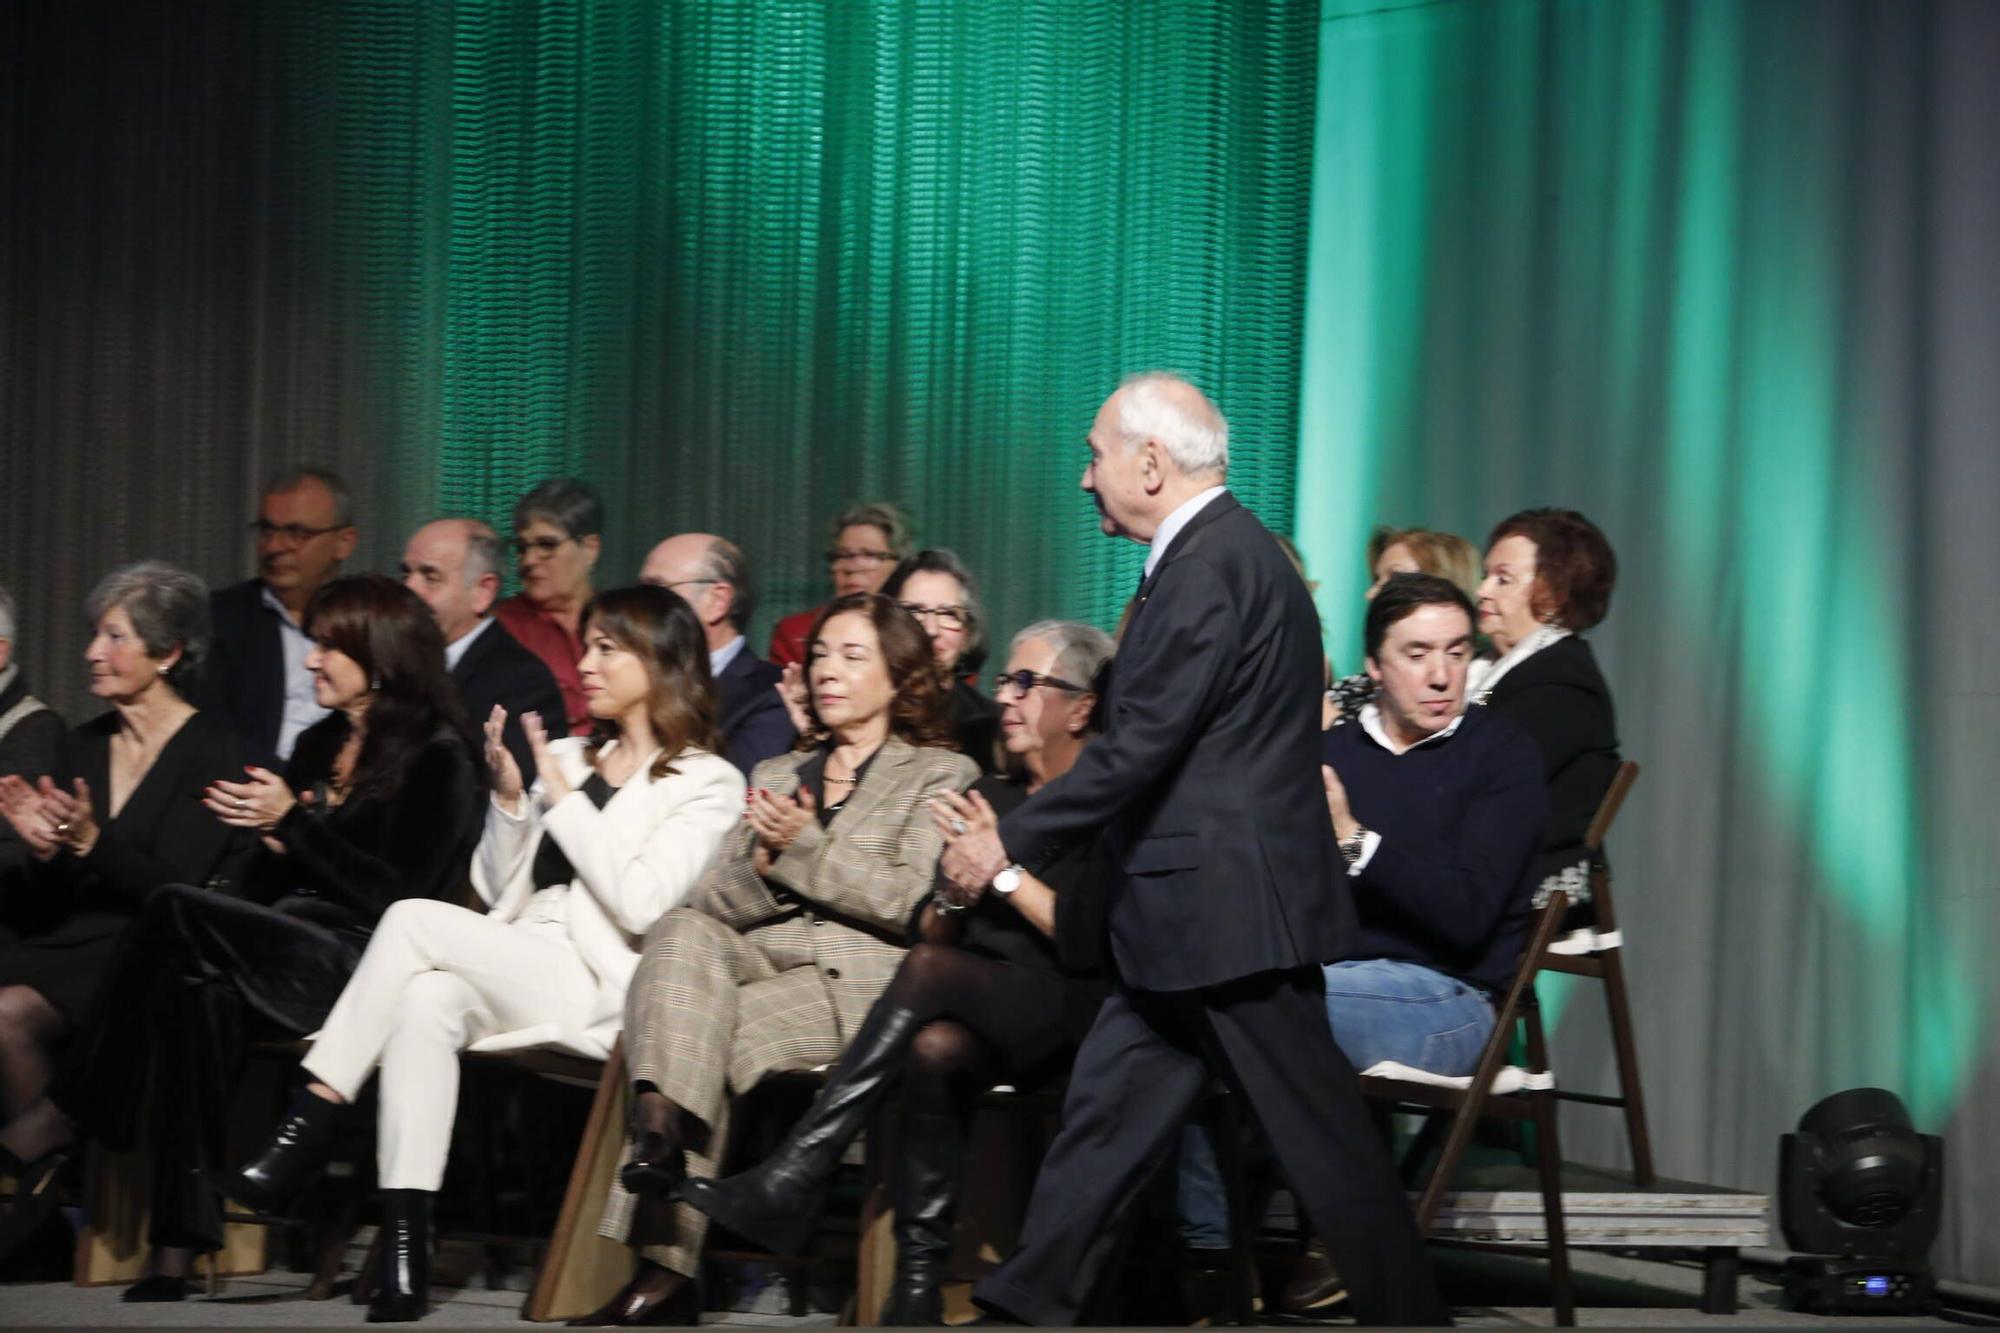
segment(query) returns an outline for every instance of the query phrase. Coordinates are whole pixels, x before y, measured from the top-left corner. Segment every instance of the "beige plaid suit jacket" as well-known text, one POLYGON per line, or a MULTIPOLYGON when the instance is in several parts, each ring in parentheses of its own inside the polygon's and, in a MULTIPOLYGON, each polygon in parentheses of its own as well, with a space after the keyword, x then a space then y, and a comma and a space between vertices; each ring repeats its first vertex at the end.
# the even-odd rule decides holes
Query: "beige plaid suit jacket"
MULTIPOLYGON (((965 789, 978 775, 977 765, 964 755, 891 739, 878 752, 861 783, 828 828, 811 819, 763 878, 752 869, 753 830, 745 823, 726 837, 722 851, 681 908, 667 914, 649 935, 626 1004, 626 1052, 632 1081, 651 1083, 709 1128, 705 1144, 687 1146, 690 1173, 712 1176, 726 1147, 728 1099, 775 1071, 813 1067, 836 1059, 905 956, 905 927, 916 904, 930 892, 941 845, 927 802, 939 791, 965 789)), ((687 1207, 675 1207, 671 1238, 632 1234, 633 1200, 614 1181, 599 1234, 646 1244, 646 1255, 678 1271, 692 1272, 707 1219, 687 1207)), ((759 763, 749 784, 783 796, 794 792, 810 752, 792 752, 759 763)))

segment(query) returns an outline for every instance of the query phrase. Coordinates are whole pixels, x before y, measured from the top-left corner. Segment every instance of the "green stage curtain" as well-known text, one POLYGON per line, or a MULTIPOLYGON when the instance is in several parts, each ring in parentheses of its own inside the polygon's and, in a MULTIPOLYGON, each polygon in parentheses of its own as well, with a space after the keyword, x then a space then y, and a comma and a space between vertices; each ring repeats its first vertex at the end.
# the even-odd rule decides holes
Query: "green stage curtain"
MULTIPOLYGON (((1443 527, 1482 544, 1495 521, 1530 504, 1578 507, 1600 523, 1619 552, 1620 583, 1608 621, 1591 635, 1616 695, 1625 750, 1646 768, 1611 841, 1658 1157, 1668 1175, 1772 1190, 1777 1137, 1819 1096, 1856 1084, 1890 1087, 1950 1143, 1945 1273, 2000 1283, 2000 1237, 1982 1220, 1996 1168, 1996 845, 1991 776, 2000 765, 1999 451, 2000 193, 1990 136, 2000 117, 2000 8, 1981 3, 1851 3, 1826 0, 1453 0, 1430 4, 1328 0, 1323 15, 1298 525, 1344 669, 1355 669, 1365 540, 1373 523, 1443 527)), ((1567 1085, 1606 1090, 1613 1081, 1598 992, 1585 982, 1568 995, 1555 1066, 1567 1085)), ((1615 1112, 1566 1111, 1564 1146, 1580 1160, 1623 1161, 1615 1112)))

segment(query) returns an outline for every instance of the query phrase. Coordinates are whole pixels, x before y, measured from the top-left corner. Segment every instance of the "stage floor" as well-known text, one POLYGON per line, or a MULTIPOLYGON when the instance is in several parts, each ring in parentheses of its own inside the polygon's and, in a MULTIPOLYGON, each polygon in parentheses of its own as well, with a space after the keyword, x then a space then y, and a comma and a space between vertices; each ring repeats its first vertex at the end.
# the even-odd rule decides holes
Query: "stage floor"
MULTIPOLYGON (((196 1297, 176 1306, 139 1306, 122 1303, 117 1287, 80 1289, 60 1282, 0 1286, 0 1324, 13 1328, 107 1326, 148 1327, 361 1327, 364 1313, 344 1299, 322 1302, 305 1300, 306 1275, 275 1272, 261 1277, 232 1279, 218 1297, 196 1297)), ((1727 1316, 1699 1313, 1702 1274, 1699 1265, 1641 1260, 1581 1250, 1576 1255, 1580 1326, 1606 1328, 1733 1328, 1787 1326, 1817 1328, 1943 1327, 1942 1319, 1812 1319, 1780 1309, 1777 1290, 1748 1272, 1741 1283, 1739 1313, 1727 1316)), ((1439 1251, 1440 1277, 1464 1327, 1548 1327, 1545 1272, 1538 1261, 1499 1254, 1439 1251)), ((523 1329, 519 1316, 524 1292, 469 1286, 439 1290, 439 1305, 421 1327, 523 1329)), ((776 1313, 712 1313, 703 1320, 708 1325, 753 1328, 831 1326, 837 1317, 828 1312, 795 1319, 776 1313)))

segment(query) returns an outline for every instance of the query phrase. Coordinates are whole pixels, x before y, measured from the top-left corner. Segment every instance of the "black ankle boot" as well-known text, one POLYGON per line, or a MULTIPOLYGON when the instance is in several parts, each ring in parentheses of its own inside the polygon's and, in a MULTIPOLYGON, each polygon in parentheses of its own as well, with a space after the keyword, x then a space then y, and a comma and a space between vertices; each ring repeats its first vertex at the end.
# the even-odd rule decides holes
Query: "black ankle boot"
POLYGON ((902 1069, 907 1047, 921 1023, 910 1010, 879 1002, 872 1009, 814 1103, 773 1156, 758 1167, 726 1180, 687 1179, 680 1185, 680 1199, 740 1235, 788 1256, 802 1250, 813 1232, 829 1180, 845 1147, 859 1133, 880 1095, 902 1069))
POLYGON ((877 1321, 883 1327, 943 1325, 942 1285, 947 1275, 954 1242, 955 1206, 964 1157, 965 1127, 956 1116, 906 1112, 902 1120, 891 1187, 897 1257, 893 1284, 877 1321))
POLYGON ((381 1191, 381 1231, 377 1244, 379 1256, 378 1276, 367 1316, 367 1322, 411 1322, 423 1318, 428 1311, 430 1282, 431 1208, 432 1194, 428 1191, 402 1189, 381 1191))
POLYGON ((277 1213, 290 1203, 324 1164, 330 1153, 342 1106, 302 1089, 296 1096, 265 1146, 247 1163, 235 1171, 210 1178, 222 1195, 260 1213, 277 1213))

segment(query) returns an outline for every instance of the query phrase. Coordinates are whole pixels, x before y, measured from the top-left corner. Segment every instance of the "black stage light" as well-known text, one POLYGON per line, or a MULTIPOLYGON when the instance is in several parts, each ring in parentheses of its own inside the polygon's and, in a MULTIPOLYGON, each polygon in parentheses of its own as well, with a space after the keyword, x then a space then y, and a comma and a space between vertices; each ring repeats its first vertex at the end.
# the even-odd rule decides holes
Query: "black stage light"
POLYGON ((1941 1226, 1943 1140, 1915 1132, 1906 1108, 1892 1092, 1877 1088, 1858 1088, 1827 1096, 1804 1114, 1796 1132, 1781 1137, 1779 1209, 1781 1226, 1790 1249, 1803 1252, 1786 1263, 1785 1287, 1788 1304, 1796 1310, 1826 1314, 1919 1314, 1935 1307, 1935 1280, 1927 1257, 1941 1226))

